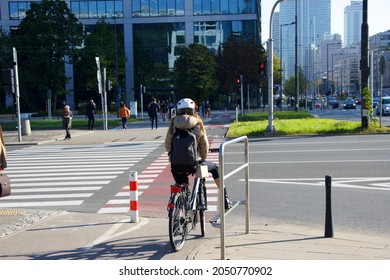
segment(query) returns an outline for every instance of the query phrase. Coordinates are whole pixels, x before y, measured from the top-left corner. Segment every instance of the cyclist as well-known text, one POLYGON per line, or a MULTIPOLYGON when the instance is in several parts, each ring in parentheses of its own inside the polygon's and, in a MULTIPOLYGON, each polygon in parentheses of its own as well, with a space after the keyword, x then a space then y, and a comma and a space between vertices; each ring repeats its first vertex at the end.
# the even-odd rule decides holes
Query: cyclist
MULTIPOLYGON (((171 150, 172 138, 176 128, 181 129, 192 129, 192 132, 197 136, 198 152, 199 160, 200 160, 207 165, 209 171, 212 175, 216 185, 220 188, 219 168, 217 164, 206 160, 209 148, 209 145, 205 128, 201 119, 195 112, 195 102, 188 98, 183 98, 177 104, 177 116, 171 119, 170 125, 165 140, 165 148, 169 155, 171 150)), ((188 184, 188 173, 171 170, 173 176, 176 183, 181 184, 188 184)), ((229 209, 233 206, 229 200, 225 189, 224 188, 225 209, 229 209)))

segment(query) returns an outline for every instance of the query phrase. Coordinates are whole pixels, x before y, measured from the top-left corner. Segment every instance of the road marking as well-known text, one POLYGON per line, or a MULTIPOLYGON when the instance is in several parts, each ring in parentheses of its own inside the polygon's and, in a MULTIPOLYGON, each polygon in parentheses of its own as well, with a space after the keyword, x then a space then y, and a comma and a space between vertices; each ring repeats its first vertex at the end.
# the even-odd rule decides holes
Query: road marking
POLYGON ((11 195, 11 196, 6 197, 2 198, 2 201, 12 200, 16 200, 20 199, 22 200, 35 199, 43 199, 62 198, 83 198, 90 197, 94 194, 92 193, 79 193, 75 194, 58 194, 38 195, 31 195, 33 194, 25 195, 19 195, 15 197, 11 195))
POLYGON ((149 219, 143 218, 140 222, 133 227, 129 228, 129 229, 118 232, 117 231, 125 224, 129 224, 129 219, 125 219, 116 223, 112 226, 105 232, 97 238, 94 241, 83 247, 82 246, 82 251, 87 251, 91 249, 97 245, 101 243, 106 242, 113 239, 123 235, 126 235, 131 232, 137 230, 146 225, 149 223, 149 219))
POLYGON ((1 207, 25 207, 68 206, 81 205, 84 201, 93 196, 95 192, 100 190, 156 149, 159 145, 143 144, 136 145, 127 143, 120 144, 111 144, 58 146, 30 146, 8 152, 8 167, 5 173, 10 176, 13 188, 11 198, 2 202, 1 207), (85 200, 69 200, 72 198, 80 198, 85 200), (28 202, 27 199, 34 199, 34 202, 28 202))
POLYGON ((49 201, 29 202, 19 202, 13 203, 3 202, 1 203, 1 207, 5 208, 10 207, 39 207, 46 206, 44 207, 51 206, 77 206, 82 204, 84 200, 72 200, 70 201, 49 201))
MULTIPOLYGON (((356 178, 332 178, 332 187, 341 188, 348 188, 369 190, 373 190, 390 191, 390 182, 382 183, 375 183, 381 181, 390 181, 390 177, 358 177, 356 178), (355 184, 357 183, 365 183, 369 186, 359 185, 355 184)), ((275 184, 288 185, 288 186, 293 185, 321 187, 325 185, 325 178, 289 178, 287 179, 249 179, 250 182, 275 184)), ((244 179, 240 179, 240 181, 244 181, 244 179)), ((261 185, 264 186, 269 186, 267 185, 261 185)))

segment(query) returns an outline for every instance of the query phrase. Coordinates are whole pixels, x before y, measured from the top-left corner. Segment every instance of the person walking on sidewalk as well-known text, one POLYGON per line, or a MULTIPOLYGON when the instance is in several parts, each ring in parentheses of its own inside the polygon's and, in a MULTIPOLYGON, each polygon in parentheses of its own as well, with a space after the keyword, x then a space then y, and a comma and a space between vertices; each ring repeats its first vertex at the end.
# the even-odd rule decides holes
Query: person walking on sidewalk
POLYGON ((160 111, 160 107, 158 103, 157 103, 155 98, 153 98, 151 103, 148 106, 148 111, 151 123, 151 129, 153 129, 154 123, 155 121, 155 127, 157 130, 158 126, 158 112, 160 111))
POLYGON ((86 114, 88 118, 88 129, 91 130, 95 130, 95 115, 96 105, 92 99, 89 100, 91 101, 87 104, 86 109, 86 114))
POLYGON ((63 125, 64 130, 65 128, 66 134, 64 141, 65 140, 70 140, 71 138, 70 131, 71 127, 71 123, 73 116, 73 114, 68 105, 67 104, 64 108, 63 125))
MULTIPOLYGON (((176 130, 191 130, 196 137, 198 157, 200 161, 208 167, 208 172, 212 174, 215 183, 220 190, 221 185, 218 165, 213 162, 206 160, 209 149, 209 145, 206 130, 202 120, 195 112, 196 105, 194 101, 188 98, 180 100, 177 105, 177 116, 172 118, 165 140, 165 148, 169 156, 172 149, 172 137, 176 130)), ((189 184, 188 172, 179 171, 172 167, 171 168, 171 172, 177 184, 189 184)), ((226 210, 232 208, 232 203, 230 202, 225 189, 223 189, 224 193, 225 207, 226 210)))
POLYGON ((121 104, 119 112, 119 117, 121 118, 122 122, 122 126, 124 130, 127 129, 127 123, 128 119, 130 116, 130 109, 126 107, 126 106, 122 101, 121 104))

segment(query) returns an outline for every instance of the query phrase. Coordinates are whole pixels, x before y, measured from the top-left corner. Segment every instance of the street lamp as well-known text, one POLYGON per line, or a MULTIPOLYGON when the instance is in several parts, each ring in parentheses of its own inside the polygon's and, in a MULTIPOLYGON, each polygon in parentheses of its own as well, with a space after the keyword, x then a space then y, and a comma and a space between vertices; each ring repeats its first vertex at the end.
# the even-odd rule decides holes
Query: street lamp
MULTIPOLYGON (((339 45, 342 43, 338 42, 336 43, 331 43, 326 45, 327 49, 327 65, 326 63, 327 75, 326 90, 328 93, 329 89, 329 68, 328 64, 329 60, 328 58, 329 48, 330 45, 339 45)), ((326 95, 328 96, 327 92, 326 95)), ((327 96, 327 100, 328 101, 328 98, 327 96)), ((327 104, 329 103, 327 102, 327 104)), ((327 106, 328 108, 328 104, 327 106)))
POLYGON ((276 7, 279 3, 283 2, 285 0, 278 0, 274 5, 271 11, 270 17, 269 30, 269 39, 267 42, 268 55, 267 64, 268 89, 268 125, 266 129, 267 132, 274 132, 275 130, 274 126, 273 125, 273 42, 272 35, 273 17, 274 11, 276 7))
POLYGON ((115 79, 116 85, 115 90, 117 97, 117 107, 119 108, 120 106, 121 96, 119 84, 118 73, 118 55, 117 36, 116 19, 116 15, 113 16, 114 24, 114 35, 115 53, 115 79))
POLYGON ((288 26, 295 24, 294 20, 293 22, 285 24, 281 24, 280 27, 280 70, 279 68, 280 74, 280 93, 281 109, 282 111, 282 103, 283 85, 283 62, 282 64, 283 56, 282 52, 283 48, 282 40, 283 34, 283 27, 288 26))
POLYGON ((334 82, 334 57, 339 55, 343 55, 339 53, 335 54, 332 54, 332 65, 331 67, 332 71, 331 69, 332 73, 332 80, 331 78, 332 84, 331 82, 332 92, 331 92, 333 95, 333 88, 332 86, 334 82))

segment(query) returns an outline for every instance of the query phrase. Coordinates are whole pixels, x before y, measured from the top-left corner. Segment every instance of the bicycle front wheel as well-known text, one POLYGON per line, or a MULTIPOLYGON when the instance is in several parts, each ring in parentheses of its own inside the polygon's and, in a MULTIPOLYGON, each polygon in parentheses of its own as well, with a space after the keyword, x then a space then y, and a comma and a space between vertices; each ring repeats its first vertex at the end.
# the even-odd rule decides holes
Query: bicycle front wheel
POLYGON ((169 212, 168 217, 169 215, 169 233, 170 243, 172 248, 175 252, 179 251, 183 248, 188 232, 188 226, 186 218, 186 206, 184 199, 182 195, 178 195, 169 212))

